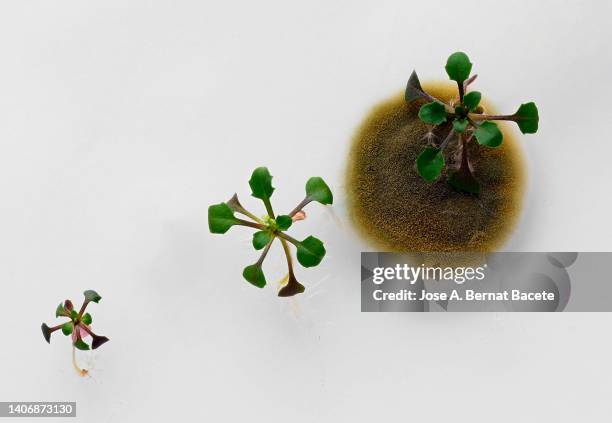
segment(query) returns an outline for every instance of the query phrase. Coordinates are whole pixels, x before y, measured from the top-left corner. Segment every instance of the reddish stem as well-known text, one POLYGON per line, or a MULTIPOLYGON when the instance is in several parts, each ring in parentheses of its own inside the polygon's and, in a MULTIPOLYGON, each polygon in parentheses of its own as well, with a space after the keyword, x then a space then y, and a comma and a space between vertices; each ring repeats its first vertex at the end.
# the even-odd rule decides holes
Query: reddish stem
POLYGON ((464 91, 464 84, 458 82, 459 98, 460 103, 463 103, 464 91))
POLYGON ((516 116, 514 115, 494 115, 476 114, 472 114, 470 113, 469 117, 475 121, 492 120, 508 120, 513 121, 517 120, 516 116))
POLYGON ((79 321, 82 317, 84 313, 86 308, 90 301, 89 300, 85 300, 82 305, 78 315, 78 317, 79 321))
POLYGON ((292 217, 300 211, 307 205, 312 201, 307 196, 303 201, 298 204, 289 214, 290 217, 292 217))

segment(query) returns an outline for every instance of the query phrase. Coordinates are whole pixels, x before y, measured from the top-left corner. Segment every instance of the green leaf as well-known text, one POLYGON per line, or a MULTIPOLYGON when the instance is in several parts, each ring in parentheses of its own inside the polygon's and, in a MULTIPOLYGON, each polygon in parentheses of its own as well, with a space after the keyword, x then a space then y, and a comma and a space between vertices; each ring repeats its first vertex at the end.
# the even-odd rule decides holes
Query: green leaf
POLYGON ((438 178, 445 164, 443 156, 440 150, 436 148, 428 146, 420 154, 417 158, 416 162, 419 175, 428 182, 432 182, 438 178))
POLYGON ((477 126, 474 134, 479 144, 493 148, 497 147, 502 144, 503 136, 497 124, 491 121, 484 121, 481 125, 477 126))
POLYGON ((460 191, 476 194, 480 194, 480 185, 469 169, 466 171, 460 170, 452 172, 449 176, 448 181, 451 186, 460 191))
POLYGON ((467 127, 468 125, 468 120, 464 118, 462 119, 456 119, 452 122, 454 130, 459 133, 463 133, 467 127))
POLYGON ((420 83, 419 79, 414 69, 408 81, 405 92, 405 98, 406 102, 410 102, 421 97, 426 97, 420 83))
POLYGON ((69 315, 68 314, 64 307, 63 303, 61 303, 57 306, 56 310, 56 314, 55 312, 56 317, 65 316, 69 315))
POLYGON ((66 336, 67 336, 73 333, 74 326, 73 322, 68 322, 64 324, 61 329, 63 334, 66 336))
POLYGON ((445 68, 448 75, 450 79, 456 81, 461 84, 467 79, 468 79, 472 68, 472 64, 469 60, 468 56, 462 52, 455 52, 448 57, 445 68))
POLYGON ((464 106, 460 105, 456 106, 455 105, 454 111, 457 115, 461 116, 466 114, 467 110, 464 106))
POLYGON ((244 268, 243 272, 243 276, 245 280, 246 280, 252 284, 257 287, 262 288, 266 285, 266 281, 265 276, 261 267, 261 265, 256 263, 257 264, 250 265, 244 268))
POLYGON ((274 189, 272 186, 272 177, 266 167, 259 167, 253 171, 249 184, 251 188, 252 194, 253 197, 258 198, 262 200, 268 200, 272 196, 274 189))
POLYGON ((293 296, 297 294, 305 292, 305 287, 300 283, 297 280, 292 272, 290 272, 289 277, 287 284, 280 289, 278 293, 278 297, 288 297, 293 296))
POLYGON ((444 105, 440 103, 436 102, 433 102, 422 105, 418 113, 419 118, 426 124, 437 125, 442 123, 446 121, 446 111, 444 105))
POLYGON ((258 231, 253 234, 253 237, 252 242, 253 246, 256 250, 260 250, 264 248, 265 246, 269 244, 272 239, 272 235, 270 232, 266 231, 258 231))
POLYGON ((298 244, 297 249, 297 258, 301 265, 305 267, 312 267, 316 266, 321 262, 324 257, 326 253, 325 247, 321 241, 313 236, 308 236, 305 240, 298 244))
POLYGON ((89 313, 85 313, 82 317, 81 321, 85 324, 88 325, 90 325, 92 322, 92 317, 89 313))
POLYGON ((279 230, 284 231, 288 229, 292 226, 293 221, 291 217, 287 215, 279 215, 281 216, 277 216, 276 221, 277 227, 279 230))
POLYGON ((523 134, 527 134, 536 133, 538 129, 539 119, 539 115, 537 107, 534 102, 530 102, 521 105, 515 115, 517 119, 516 122, 518 124, 519 128, 523 134))
POLYGON ((77 311, 73 310, 70 311, 70 316, 69 316, 73 321, 77 319, 78 318, 78 314, 77 311))
POLYGON ((46 342, 50 343, 51 331, 51 330, 44 322, 41 326, 41 330, 43 334, 43 336, 46 341, 46 342))
POLYGON ((74 345, 77 349, 82 350, 89 350, 90 348, 88 344, 86 343, 81 339, 77 339, 74 343, 74 345))
POLYGON ((85 299, 88 301, 98 303, 101 299, 102 298, 96 291, 92 290, 88 290, 84 292, 85 299))
POLYGON ((481 93, 477 91, 472 91, 464 95, 463 103, 471 112, 475 111, 479 104, 481 100, 481 93))
POLYGON ((318 202, 325 205, 332 204, 333 202, 333 195, 330 189, 323 179, 319 177, 311 177, 306 184, 306 192, 307 196, 310 200, 318 202))
POLYGON ((221 203, 219 204, 213 205, 208 208, 208 223, 210 232, 214 234, 224 234, 233 226, 238 223, 238 219, 234 215, 233 210, 225 203, 221 203))

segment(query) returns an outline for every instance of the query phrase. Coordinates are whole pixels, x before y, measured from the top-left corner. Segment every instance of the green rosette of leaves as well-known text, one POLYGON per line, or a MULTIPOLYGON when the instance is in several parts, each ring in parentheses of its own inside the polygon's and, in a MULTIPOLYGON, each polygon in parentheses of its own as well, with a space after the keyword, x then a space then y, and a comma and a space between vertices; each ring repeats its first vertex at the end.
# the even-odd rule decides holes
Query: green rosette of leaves
POLYGON ((91 325, 93 321, 91 314, 85 311, 90 303, 99 303, 102 297, 95 290, 88 290, 84 292, 84 300, 78 312, 74 307, 72 301, 66 300, 58 305, 55 313, 57 318, 65 317, 69 320, 50 328, 46 323, 42 324, 41 329, 44 338, 49 344, 53 333, 60 330, 66 336, 71 336, 73 346, 77 349, 82 350, 96 349, 110 340, 107 337, 99 335, 93 332, 91 325), (91 347, 86 341, 83 337, 91 337, 91 347))
POLYGON ((282 247, 287 261, 288 269, 287 283, 279 291, 277 296, 288 297, 304 292, 305 288, 296 278, 290 248, 292 244, 296 249, 297 261, 305 268, 317 266, 321 263, 326 253, 323 242, 314 236, 309 236, 300 241, 290 236, 287 232, 295 222, 303 219, 305 215, 303 210, 310 202, 317 202, 324 205, 333 205, 333 195, 330 189, 323 179, 319 177, 312 177, 306 182, 305 189, 306 193, 305 198, 288 214, 276 215, 272 207, 271 198, 275 190, 272 184, 272 176, 266 167, 259 167, 253 171, 249 184, 252 196, 262 201, 267 214, 260 218, 245 209, 239 201, 236 193, 229 201, 209 206, 208 212, 209 231, 214 234, 223 234, 235 226, 243 226, 253 229, 252 245, 255 250, 262 251, 258 260, 254 263, 245 267, 242 274, 244 279, 251 284, 259 288, 263 288, 267 282, 262 266, 274 242, 278 240, 282 247), (244 219, 235 215, 242 215, 244 219))
POLYGON ((427 182, 437 181, 446 165, 443 152, 452 142, 458 142, 460 154, 457 167, 447 171, 447 182, 458 191, 473 194, 480 194, 480 184, 472 172, 468 155, 468 143, 475 141, 481 146, 489 148, 496 148, 503 144, 503 134, 495 121, 514 121, 523 134, 532 134, 538 131, 539 117, 537 106, 533 102, 523 103, 513 115, 486 115, 480 105, 481 93, 477 91, 466 92, 478 75, 471 76, 472 64, 464 52, 455 52, 449 56, 445 68, 448 77, 457 83, 459 103, 448 104, 430 95, 423 90, 416 72, 411 73, 405 92, 405 98, 408 103, 418 99, 424 99, 428 102, 420 107, 418 114, 419 119, 429 126, 429 131, 424 138, 429 141, 416 160, 416 168, 420 176, 427 182), (433 132, 440 132, 441 124, 448 128, 448 134, 438 137, 433 132))

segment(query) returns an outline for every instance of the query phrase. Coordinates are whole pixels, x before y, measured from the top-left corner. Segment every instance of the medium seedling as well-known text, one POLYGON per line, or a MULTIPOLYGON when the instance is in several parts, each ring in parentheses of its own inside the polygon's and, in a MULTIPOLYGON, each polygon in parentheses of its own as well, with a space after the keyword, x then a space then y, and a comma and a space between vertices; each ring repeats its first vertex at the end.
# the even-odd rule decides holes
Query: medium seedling
POLYGON ((467 92, 468 86, 476 79, 477 75, 470 76, 472 65, 467 55, 461 51, 450 55, 445 68, 449 78, 458 84, 458 101, 446 103, 430 95, 423 90, 415 70, 410 76, 405 93, 406 102, 411 102, 417 99, 425 99, 429 102, 421 106, 418 115, 422 122, 430 126, 424 137, 428 144, 416 159, 416 167, 420 176, 428 182, 433 182, 439 178, 445 165, 444 151, 455 139, 459 144, 457 162, 458 166, 448 172, 448 183, 459 191, 475 194, 480 193, 480 184, 474 175, 468 154, 468 144, 475 138, 479 145, 492 148, 500 147, 503 140, 503 135, 495 121, 503 120, 516 122, 522 134, 537 133, 539 118, 535 102, 523 103, 513 115, 485 115, 480 105, 481 93, 477 91, 467 92))
POLYGON ((76 362, 75 355, 75 350, 89 350, 90 346, 85 342, 84 338, 91 336, 92 340, 91 345, 91 349, 96 349, 110 340, 107 337, 98 335, 91 330, 92 316, 85 311, 90 302, 99 303, 101 297, 96 291, 88 290, 83 293, 85 298, 79 311, 76 311, 71 300, 66 300, 58 305, 56 309, 56 317, 65 317, 70 320, 50 328, 45 322, 41 327, 44 338, 49 344, 53 333, 59 330, 66 336, 71 336, 73 347, 73 364, 76 370, 82 375, 87 375, 87 370, 79 368, 76 362))
POLYGON ((326 205, 333 204, 333 194, 322 178, 318 177, 311 177, 306 184, 306 197, 288 215, 275 215, 270 199, 275 189, 272 185, 272 177, 266 167, 259 167, 253 172, 249 183, 253 197, 260 199, 264 204, 267 214, 260 219, 244 208, 240 203, 236 194, 227 202, 210 206, 208 210, 208 220, 210 232, 214 234, 225 234, 232 226, 245 226, 256 230, 252 239, 252 245, 257 250, 263 250, 257 262, 244 268, 243 273, 244 279, 256 287, 263 288, 266 284, 266 279, 262 267, 264 261, 274 241, 279 240, 286 256, 288 271, 287 282, 278 292, 279 297, 288 297, 304 292, 305 288, 295 277, 291 253, 288 244, 293 244, 297 249, 297 260, 304 267, 313 267, 318 265, 325 255, 326 251, 322 241, 310 235, 302 241, 297 240, 286 233, 295 221, 301 220, 306 216, 302 208, 314 201, 326 205), (241 214, 250 220, 245 220, 236 217, 235 213, 241 214))

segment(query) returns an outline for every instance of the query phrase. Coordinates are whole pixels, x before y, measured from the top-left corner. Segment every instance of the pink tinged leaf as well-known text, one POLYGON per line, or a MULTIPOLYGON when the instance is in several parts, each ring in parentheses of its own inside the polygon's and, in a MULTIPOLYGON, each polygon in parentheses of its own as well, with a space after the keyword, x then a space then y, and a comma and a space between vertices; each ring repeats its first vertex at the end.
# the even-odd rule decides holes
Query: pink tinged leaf
POLYGON ((301 210, 295 214, 292 218, 293 223, 294 222, 298 221, 305 220, 307 216, 305 212, 302 210, 301 210))
MULTIPOLYGON (((79 329, 81 339, 83 339, 91 335, 83 328, 79 325, 78 327, 78 331, 79 329)), ((76 342, 77 340, 77 330, 74 330, 72 334, 72 338, 73 342, 76 342)))
POLYGON ((74 308, 73 304, 70 300, 66 299, 64 303, 64 308, 69 311, 72 311, 74 308))

